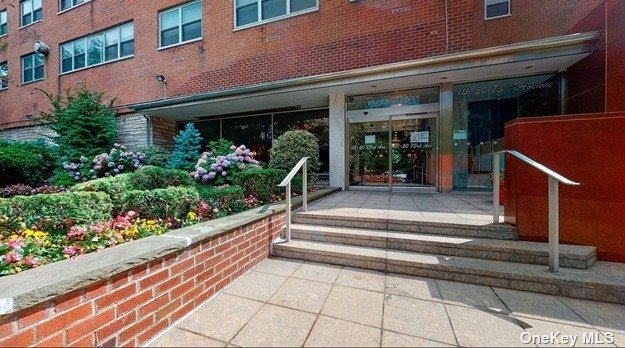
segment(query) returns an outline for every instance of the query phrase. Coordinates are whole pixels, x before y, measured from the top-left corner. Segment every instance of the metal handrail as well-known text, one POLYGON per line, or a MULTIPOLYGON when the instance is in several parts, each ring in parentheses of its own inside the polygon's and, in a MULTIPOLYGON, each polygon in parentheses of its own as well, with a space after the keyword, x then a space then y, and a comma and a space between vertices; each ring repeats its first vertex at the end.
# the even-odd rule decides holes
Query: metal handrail
POLYGON ((309 157, 303 157, 293 168, 290 172, 278 186, 279 187, 286 187, 286 240, 288 243, 291 239, 291 209, 292 211, 291 202, 291 182, 293 178, 301 168, 302 170, 302 185, 303 211, 307 211, 307 161, 309 157))
POLYGON ((500 154, 508 153, 547 175, 548 177, 548 199, 549 231, 549 271, 554 272, 558 272, 559 268, 559 197, 558 188, 560 183, 571 186, 579 186, 580 184, 569 179, 515 150, 502 150, 493 153, 493 223, 499 223, 499 194, 500 172, 500 154))

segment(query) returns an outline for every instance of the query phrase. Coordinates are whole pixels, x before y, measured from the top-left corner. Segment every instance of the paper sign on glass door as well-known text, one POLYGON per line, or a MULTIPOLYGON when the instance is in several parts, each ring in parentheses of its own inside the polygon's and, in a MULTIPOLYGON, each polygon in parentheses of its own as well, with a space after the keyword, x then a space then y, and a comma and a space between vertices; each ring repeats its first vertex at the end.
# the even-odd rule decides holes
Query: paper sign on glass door
POLYGON ((365 135, 365 144, 375 144, 376 138, 376 136, 374 135, 365 135))
POLYGON ((429 131, 418 131, 414 132, 410 132, 410 142, 413 143, 428 143, 429 141, 429 131))

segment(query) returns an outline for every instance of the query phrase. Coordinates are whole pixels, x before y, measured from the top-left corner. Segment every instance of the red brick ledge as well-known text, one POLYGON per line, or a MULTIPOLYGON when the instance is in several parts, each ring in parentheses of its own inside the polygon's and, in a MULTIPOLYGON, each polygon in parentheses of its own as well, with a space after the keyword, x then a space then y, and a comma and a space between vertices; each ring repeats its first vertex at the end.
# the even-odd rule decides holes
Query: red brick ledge
MULTIPOLYGON (((127 243, 95 253, 29 270, 16 275, 0 278, 0 346, 92 346, 96 345, 115 346, 137 346, 145 343, 250 269, 268 256, 271 241, 281 233, 285 219, 283 202, 246 211, 232 216, 177 230, 162 236, 155 236, 127 243)), ((327 189, 310 194, 310 200, 324 196, 335 190, 327 189)))

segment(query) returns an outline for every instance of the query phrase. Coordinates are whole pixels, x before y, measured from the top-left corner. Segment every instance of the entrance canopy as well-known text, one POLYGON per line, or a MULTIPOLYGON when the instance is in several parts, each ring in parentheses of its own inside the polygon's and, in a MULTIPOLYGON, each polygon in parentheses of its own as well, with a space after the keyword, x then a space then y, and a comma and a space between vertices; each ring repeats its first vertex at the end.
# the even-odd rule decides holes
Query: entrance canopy
POLYGON ((186 121, 207 117, 234 114, 315 108, 328 106, 328 96, 339 94, 366 94, 384 91, 406 89, 425 86, 434 86, 444 83, 459 83, 518 76, 538 74, 564 70, 584 58, 592 52, 592 42, 599 37, 599 32, 588 32, 568 35, 433 57, 360 69, 281 81, 228 90, 160 100, 137 104, 130 108, 143 114, 179 121, 186 121))

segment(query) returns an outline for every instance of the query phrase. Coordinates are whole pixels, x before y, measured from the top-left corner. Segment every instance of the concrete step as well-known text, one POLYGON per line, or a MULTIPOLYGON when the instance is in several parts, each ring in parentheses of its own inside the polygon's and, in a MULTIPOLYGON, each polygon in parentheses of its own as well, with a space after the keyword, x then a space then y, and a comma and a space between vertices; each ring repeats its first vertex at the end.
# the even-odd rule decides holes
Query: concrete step
POLYGON ((431 218, 422 220, 415 219, 413 220, 359 216, 352 214, 337 214, 333 215, 312 212, 297 212, 293 214, 293 222, 300 224, 357 228, 381 230, 388 230, 402 232, 410 232, 457 236, 506 240, 517 240, 517 230, 512 226, 504 223, 498 224, 488 224, 481 221, 461 220, 455 221, 446 217, 443 222, 431 221, 431 218))
MULTIPOLYGON (((339 244, 371 247, 394 250, 409 251, 421 253, 447 255, 543 265, 548 265, 548 244, 533 242, 466 237, 418 233, 412 233, 328 226, 297 224, 292 224, 291 231, 293 239, 318 241, 339 244)), ((560 267, 587 269, 596 262, 596 247, 560 244, 560 267)))
POLYGON ((599 261, 589 269, 569 269, 563 268, 557 273, 548 272, 546 266, 462 257, 387 250, 368 247, 341 245, 310 241, 293 240, 289 242, 275 242, 272 246, 272 254, 276 256, 328 263, 396 273, 443 279, 489 286, 521 290, 586 299, 625 304, 625 265, 599 261))

